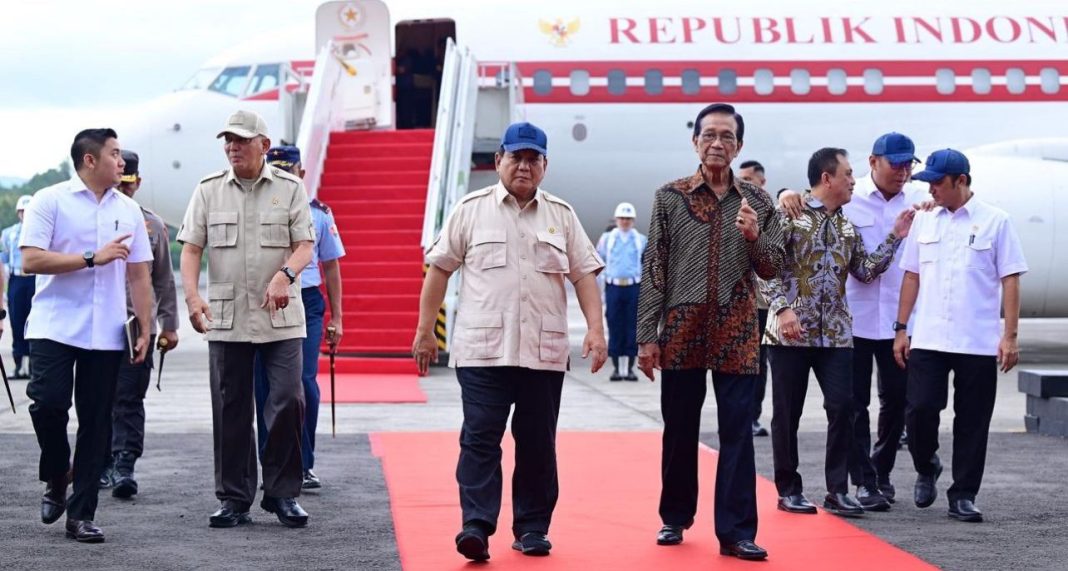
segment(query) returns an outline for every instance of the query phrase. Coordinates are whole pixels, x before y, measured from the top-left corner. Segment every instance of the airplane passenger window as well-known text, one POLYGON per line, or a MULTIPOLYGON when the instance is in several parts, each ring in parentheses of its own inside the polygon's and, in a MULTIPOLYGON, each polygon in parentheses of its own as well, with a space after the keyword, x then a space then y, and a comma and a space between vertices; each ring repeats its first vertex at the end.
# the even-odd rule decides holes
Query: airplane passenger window
POLYGON ((240 96, 244 91, 247 81, 248 76, 251 70, 251 66, 236 66, 225 68, 207 89, 234 97, 240 96))
POLYGON ((976 94, 985 95, 991 93, 991 74, 989 70, 984 68, 977 68, 972 71, 972 84, 973 90, 976 94))
POLYGON ((546 70, 536 70, 533 75, 533 86, 534 92, 538 95, 546 95, 550 93, 552 89, 552 76, 550 72, 546 70))
POLYGON ((797 95, 808 95, 811 89, 811 79, 809 71, 804 69, 793 69, 790 74, 791 82, 791 92, 797 95))
POLYGON ((622 95, 626 89, 626 79, 625 72, 621 70, 615 69, 609 71, 607 75, 607 86, 608 92, 612 95, 622 95))
POLYGON ((847 89, 847 75, 845 71, 841 69, 830 69, 827 74, 828 86, 827 85, 828 91, 831 95, 844 95, 847 89))
POLYGON ((682 82, 682 92, 686 95, 697 95, 700 91, 700 75, 698 71, 693 69, 687 69, 682 72, 681 78, 682 82))
POLYGON ((1042 91, 1046 94, 1057 94, 1060 88, 1060 80, 1058 70, 1055 68, 1043 68, 1040 73, 1042 91))
POLYGON ((736 93, 737 89, 737 72, 732 69, 721 69, 718 74, 718 89, 721 94, 726 95, 732 95, 736 93))
POLYGON ((650 95, 660 95, 663 91, 663 74, 660 70, 654 69, 646 70, 644 83, 646 93, 650 95))
POLYGON ((882 94, 884 87, 883 75, 880 69, 869 68, 863 72, 864 82, 864 89, 866 94, 875 96, 882 94))
POLYGON ((774 74, 769 69, 757 69, 754 74, 754 86, 755 92, 759 95, 770 95, 774 89, 774 74))
POLYGON ((250 95, 260 93, 277 88, 279 84, 280 64, 262 64, 257 66, 247 89, 246 93, 250 95))
POLYGON ((1026 88, 1026 76, 1023 70, 1019 68, 1011 68, 1006 71, 1007 88, 1010 94, 1017 95, 1022 94, 1026 88))
POLYGON ((200 90, 207 89, 211 83, 219 74, 221 68, 205 68, 197 71, 180 89, 183 90, 200 90))
POLYGON ((947 95, 954 93, 956 87, 955 82, 955 76, 952 69, 943 68, 936 71, 936 87, 938 94, 947 95))
POLYGON ((579 96, 584 96, 588 94, 590 90, 590 73, 586 70, 573 70, 570 75, 570 91, 572 95, 579 96))

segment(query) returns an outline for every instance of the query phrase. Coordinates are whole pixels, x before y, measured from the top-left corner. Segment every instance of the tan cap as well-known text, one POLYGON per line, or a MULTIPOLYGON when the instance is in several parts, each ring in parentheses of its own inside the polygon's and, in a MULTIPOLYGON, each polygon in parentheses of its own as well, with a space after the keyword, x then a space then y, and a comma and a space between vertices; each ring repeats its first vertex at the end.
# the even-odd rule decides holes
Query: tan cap
POLYGON ((232 114, 229 118, 224 129, 217 134, 217 138, 221 138, 228 132, 243 138, 249 139, 259 136, 268 137, 267 125, 263 118, 258 114, 251 111, 239 110, 232 114))

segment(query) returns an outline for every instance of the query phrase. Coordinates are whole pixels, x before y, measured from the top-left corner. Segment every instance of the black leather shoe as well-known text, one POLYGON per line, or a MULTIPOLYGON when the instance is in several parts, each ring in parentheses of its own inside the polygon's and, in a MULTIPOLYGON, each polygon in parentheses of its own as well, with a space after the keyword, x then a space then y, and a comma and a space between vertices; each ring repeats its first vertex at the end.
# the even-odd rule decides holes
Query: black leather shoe
POLYGON ((732 556, 745 560, 763 560, 767 558, 767 551, 757 545, 753 541, 747 540, 742 540, 730 545, 720 544, 720 554, 732 556))
POLYGON ((235 502, 228 501, 224 501, 219 509, 209 517, 209 526, 213 528, 231 528, 239 525, 252 523, 248 506, 240 505, 235 502))
POLYGON ((455 540, 457 551, 466 558, 473 561, 485 561, 489 559, 490 555, 488 551, 488 534, 482 527, 473 523, 464 525, 460 533, 457 535, 455 540))
POLYGON ((295 528, 306 526, 308 519, 308 514, 301 507, 294 498, 276 498, 265 495, 261 501, 260 507, 271 513, 274 513, 282 524, 288 527, 295 528))
POLYGON ((519 551, 525 555, 534 556, 549 556, 552 546, 545 534, 540 532, 527 532, 513 542, 512 549, 519 551))
POLYGON ((782 511, 801 514, 817 514, 816 506, 809 501, 804 495, 799 494, 780 497, 778 501, 778 509, 782 511))
POLYGON ((975 506, 972 500, 962 499, 960 500, 951 501, 949 505, 948 516, 959 521, 966 522, 983 522, 983 517, 982 512, 975 506))
POLYGON ((890 482, 886 482, 884 483, 880 483, 877 487, 880 492, 887 500, 891 504, 895 504, 896 489, 890 482))
POLYGON ((82 543, 101 543, 105 541, 104 535, 101 529, 94 525, 93 521, 89 520, 78 520, 68 519, 66 523, 66 537, 70 538, 82 543))
POLYGON ((759 421, 753 421, 752 426, 752 435, 755 437, 766 437, 770 434, 767 429, 761 425, 759 421))
POLYGON ((825 498, 823 506, 826 511, 833 514, 844 517, 860 517, 864 515, 864 508, 853 498, 847 494, 839 493, 832 494, 830 492, 825 498))
POLYGON ((656 541, 658 545, 669 546, 681 544, 683 541, 683 534, 685 527, 677 525, 664 525, 658 532, 656 541))
POLYGON ((98 485, 99 489, 110 489, 114 484, 116 476, 113 465, 109 464, 102 473, 99 479, 98 485))
POLYGON ((887 511, 891 508, 890 503, 882 493, 875 488, 862 485, 857 487, 856 499, 865 511, 871 511, 880 512, 887 511))
POLYGON ((914 490, 914 501, 917 507, 924 508, 928 507, 933 504, 937 496, 937 488, 936 483, 943 470, 942 465, 938 464, 934 475, 926 475, 918 474, 916 480, 914 490))
POLYGON ((30 378, 28 374, 24 372, 21 365, 17 365, 13 373, 9 378, 12 380, 25 380, 30 378))
POLYGON ((46 488, 41 501, 41 521, 46 524, 51 524, 58 520, 65 512, 67 504, 67 500, 66 493, 71 474, 72 473, 68 472, 61 476, 46 483, 46 488))
POLYGON ((610 376, 610 381, 619 381, 623 380, 623 376, 619 372, 618 368, 613 368, 612 372, 610 376))
POLYGON ((303 476, 302 489, 320 489, 322 485, 319 477, 310 470, 305 470, 303 476))
POLYGON ((121 475, 115 480, 112 492, 112 497, 123 499, 127 499, 138 493, 138 485, 132 474, 128 475, 121 475))

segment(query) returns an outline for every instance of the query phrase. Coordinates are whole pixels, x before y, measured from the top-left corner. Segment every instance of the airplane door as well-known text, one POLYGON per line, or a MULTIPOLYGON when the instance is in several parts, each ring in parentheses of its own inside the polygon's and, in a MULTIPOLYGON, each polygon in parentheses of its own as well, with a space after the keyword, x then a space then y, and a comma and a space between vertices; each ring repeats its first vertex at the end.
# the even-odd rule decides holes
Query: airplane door
POLYGON ((316 13, 316 53, 332 41, 335 55, 347 70, 342 86, 341 113, 346 129, 389 127, 393 125, 392 85, 391 28, 388 7, 380 0, 329 1, 319 6, 316 13))

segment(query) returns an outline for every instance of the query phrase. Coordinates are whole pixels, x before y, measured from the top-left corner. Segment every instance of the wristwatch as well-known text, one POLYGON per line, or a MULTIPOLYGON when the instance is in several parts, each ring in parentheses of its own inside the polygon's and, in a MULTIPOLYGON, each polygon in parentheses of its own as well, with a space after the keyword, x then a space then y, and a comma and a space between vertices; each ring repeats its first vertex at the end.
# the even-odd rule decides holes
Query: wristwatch
POLYGON ((289 280, 290 284, 294 283, 296 279, 296 275, 292 269, 287 266, 283 266, 280 270, 289 280))
POLYGON ((893 321, 892 328, 895 332, 907 330, 907 323, 902 323, 897 321, 893 321))
POLYGON ((95 254, 92 250, 88 250, 83 253, 83 258, 88 268, 93 268, 95 264, 95 254))

